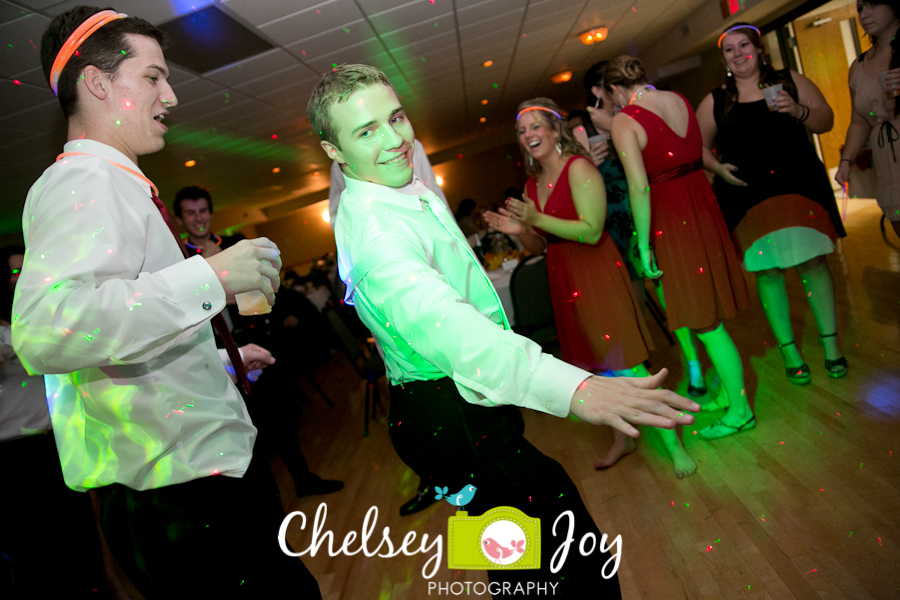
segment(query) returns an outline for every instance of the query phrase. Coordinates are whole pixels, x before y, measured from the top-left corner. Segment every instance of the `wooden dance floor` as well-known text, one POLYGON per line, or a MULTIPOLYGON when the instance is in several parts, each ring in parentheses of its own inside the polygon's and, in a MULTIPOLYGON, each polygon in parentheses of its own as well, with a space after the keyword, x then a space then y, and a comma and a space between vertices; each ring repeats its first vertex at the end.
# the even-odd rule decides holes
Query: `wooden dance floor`
MULTIPOLYGON (((900 244, 888 226, 887 243, 878 228, 880 212, 872 200, 852 200, 846 221, 848 235, 829 259, 835 277, 840 342, 850 364, 849 376, 837 381, 826 377, 815 322, 797 274, 788 276, 795 336, 814 378, 809 386, 792 386, 785 377, 781 356, 754 291, 754 308, 725 323, 743 356, 748 394, 759 421, 756 430, 708 444, 693 434, 723 413, 703 413, 684 435, 687 450, 698 464, 696 475, 677 481, 656 432, 643 429, 638 450, 607 471, 595 471, 592 464, 612 443, 611 430, 526 411, 526 436, 543 451, 561 462, 572 476, 602 531, 622 537, 622 560, 618 571, 624 598, 649 600, 708 599, 900 599, 900 302, 900 244)), ((303 511, 309 520, 303 532, 296 518, 287 534, 295 550, 308 549, 314 515, 320 502, 327 503, 326 529, 334 532, 336 548, 349 531, 360 532, 366 512, 375 505, 379 511, 370 549, 381 541, 381 530, 387 526, 396 549, 407 532, 447 536, 447 520, 455 510, 443 501, 412 517, 400 518, 397 508, 415 493, 418 478, 396 457, 387 434, 387 387, 382 379, 382 407, 367 439, 362 437, 364 386, 343 356, 336 356, 317 376, 337 406, 330 410, 315 393, 301 425, 302 448, 314 473, 347 482, 341 493, 297 499, 284 465, 274 459, 286 511, 303 511)), ((329 556, 326 543, 315 556, 302 559, 317 578, 325 600, 416 600, 434 597, 421 573, 430 554, 389 558, 329 556)), ((668 345, 655 323, 650 322, 657 348, 651 357, 654 372, 665 365, 672 371, 666 386, 684 392, 687 386, 679 351, 668 345)), ((446 570, 446 553, 432 583, 488 581, 482 572, 446 570)), ((559 540, 542 540, 545 560, 558 548, 559 540)), ((707 381, 715 384, 714 372, 707 371, 707 381)))

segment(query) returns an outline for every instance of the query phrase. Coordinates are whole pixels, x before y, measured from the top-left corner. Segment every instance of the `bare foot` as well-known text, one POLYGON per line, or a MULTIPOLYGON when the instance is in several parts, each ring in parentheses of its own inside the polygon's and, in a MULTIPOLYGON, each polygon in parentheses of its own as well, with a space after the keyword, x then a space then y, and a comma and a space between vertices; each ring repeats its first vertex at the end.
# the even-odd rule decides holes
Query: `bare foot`
POLYGON ((680 479, 692 475, 696 470, 697 466, 693 459, 689 456, 684 448, 679 443, 678 447, 671 450, 671 457, 673 461, 676 478, 680 479))
POLYGON ((623 434, 615 436, 613 444, 606 455, 602 458, 595 462, 595 469, 603 469, 611 467, 622 457, 636 450, 636 443, 634 439, 623 434))

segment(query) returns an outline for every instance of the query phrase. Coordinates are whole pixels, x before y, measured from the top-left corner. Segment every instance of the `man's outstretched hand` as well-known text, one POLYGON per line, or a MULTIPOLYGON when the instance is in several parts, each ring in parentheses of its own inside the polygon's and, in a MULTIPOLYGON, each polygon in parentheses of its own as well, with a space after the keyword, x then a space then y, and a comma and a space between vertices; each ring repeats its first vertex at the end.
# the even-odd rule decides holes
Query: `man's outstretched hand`
POLYGON ((613 378, 593 376, 584 381, 573 396, 569 411, 583 421, 594 424, 604 424, 613 427, 634 438, 639 437, 639 432, 633 425, 645 425, 661 428, 672 429, 678 424, 689 424, 694 422, 694 417, 686 412, 700 412, 700 405, 669 390, 656 389, 664 382, 668 372, 665 368, 653 376, 640 378, 618 377, 613 378))

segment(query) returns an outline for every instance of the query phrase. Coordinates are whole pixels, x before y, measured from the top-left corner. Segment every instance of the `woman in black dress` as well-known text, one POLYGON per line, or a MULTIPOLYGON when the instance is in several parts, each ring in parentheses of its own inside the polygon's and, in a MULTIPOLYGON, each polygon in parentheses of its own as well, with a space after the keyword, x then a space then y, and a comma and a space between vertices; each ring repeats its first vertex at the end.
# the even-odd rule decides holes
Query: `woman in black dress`
POLYGON ((744 22, 727 29, 719 39, 727 71, 724 85, 705 96, 697 112, 704 143, 703 167, 716 174, 715 191, 729 230, 743 255, 745 269, 756 274, 761 302, 783 355, 788 379, 797 385, 810 382, 810 371, 794 343, 784 271, 793 266, 801 277, 820 332, 820 340, 825 350, 825 369, 828 376, 834 378, 846 376, 848 365, 838 346, 833 279, 825 256, 834 251, 834 242, 845 234, 827 173, 808 137, 808 132, 825 133, 833 127, 833 112, 814 83, 799 73, 788 70, 776 71, 766 62, 758 29, 744 22), (763 89, 775 85, 782 85, 770 109, 764 97, 763 89), (711 151, 715 144, 719 159, 711 151))

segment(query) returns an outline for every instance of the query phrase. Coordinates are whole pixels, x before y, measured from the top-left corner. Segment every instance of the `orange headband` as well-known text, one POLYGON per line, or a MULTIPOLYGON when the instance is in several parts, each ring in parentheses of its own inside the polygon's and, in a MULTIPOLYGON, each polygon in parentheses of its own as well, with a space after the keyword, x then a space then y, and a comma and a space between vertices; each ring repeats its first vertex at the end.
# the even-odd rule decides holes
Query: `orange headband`
POLYGON ((748 28, 756 31, 757 35, 761 36, 760 30, 756 27, 751 25, 739 25, 729 29, 722 33, 718 39, 717 44, 718 47, 721 48, 723 38, 729 33, 736 30, 744 28, 748 28))
POLYGON ((58 96, 58 80, 65 66, 80 46, 98 29, 111 21, 127 17, 127 15, 110 10, 105 10, 94 14, 83 22, 68 38, 60 49, 53 63, 50 74, 50 83, 53 93, 58 96))
POLYGON ((553 110, 548 108, 537 106, 528 107, 523 109, 517 114, 516 121, 518 121, 522 114, 529 111, 538 110, 549 112, 555 115, 558 119, 563 120, 560 114, 553 110))

